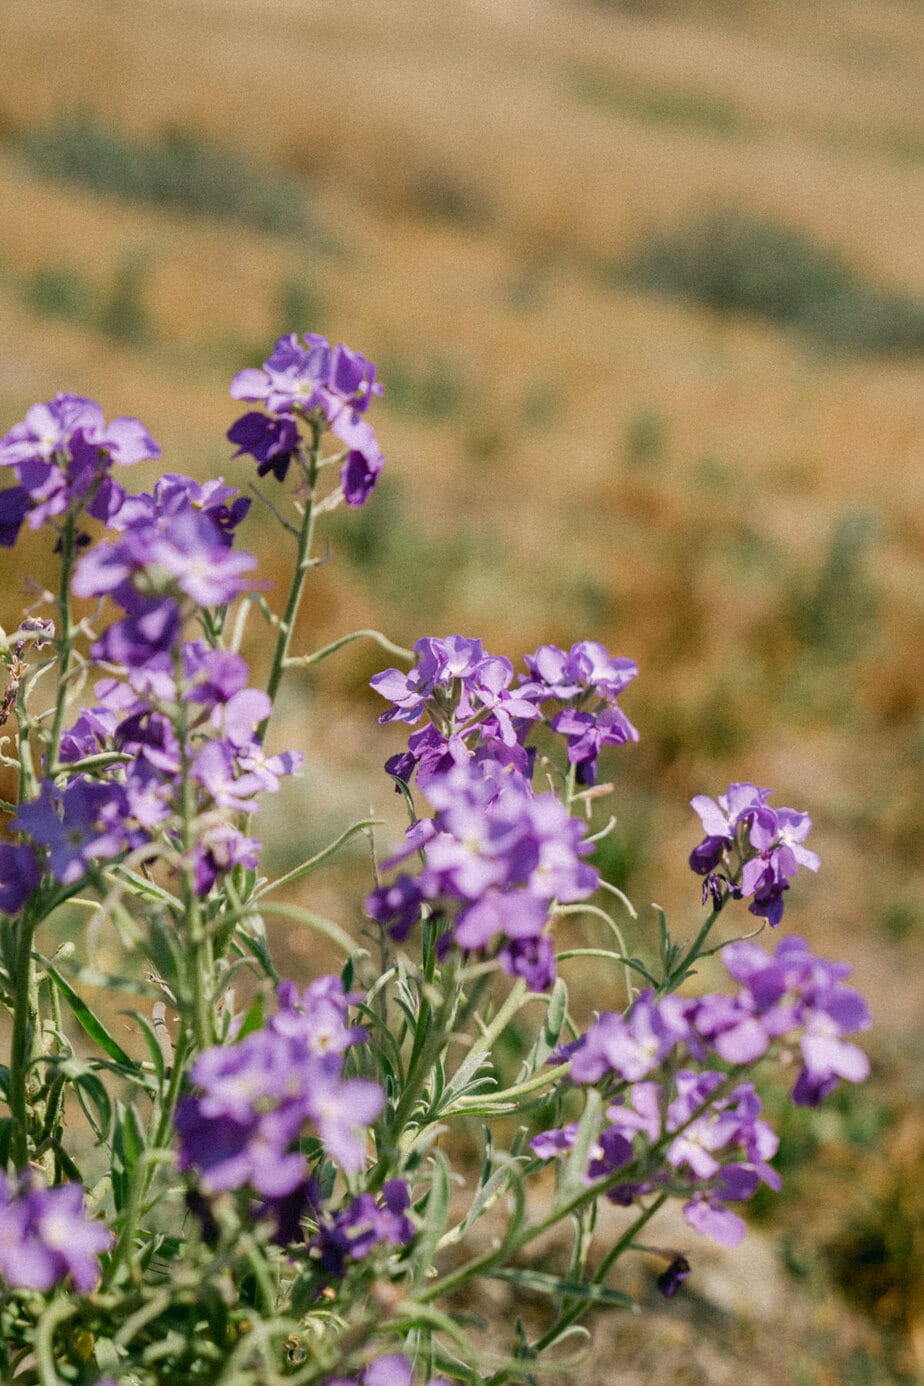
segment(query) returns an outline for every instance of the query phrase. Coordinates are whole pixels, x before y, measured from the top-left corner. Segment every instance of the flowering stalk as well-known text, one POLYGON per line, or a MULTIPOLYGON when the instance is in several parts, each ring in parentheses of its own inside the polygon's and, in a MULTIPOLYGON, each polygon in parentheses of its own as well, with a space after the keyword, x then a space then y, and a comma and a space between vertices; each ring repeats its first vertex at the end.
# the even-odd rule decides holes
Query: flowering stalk
MULTIPOLYGON (((612 825, 591 820, 612 785, 596 782, 600 755, 639 738, 618 702, 638 668, 592 639, 526 654, 523 672, 467 636, 422 637, 411 652, 364 628, 299 658, 290 653, 319 518, 339 504, 363 505, 384 462, 365 413, 380 388, 367 358, 315 335, 281 337, 262 369, 237 374, 231 394, 263 405, 238 419, 227 436, 264 476, 299 471, 298 526, 269 506, 296 540, 296 564, 281 617, 247 589, 255 557, 234 547, 249 504, 233 487, 162 472, 150 493, 126 494, 112 468, 160 453, 137 420, 105 420, 94 402, 66 394, 33 409, 0 442, 17 484, 0 492, 0 544, 52 520, 60 536, 56 695, 43 766, 33 764, 32 676, 21 657, 27 643, 49 638, 50 623, 30 619, 10 641, 0 718, 17 705, 20 782, 0 860, 3 960, 11 1017, 7 1173, 0 1172, 0 1363, 12 1380, 31 1361, 40 1380, 163 1386, 199 1378, 232 1386, 414 1386, 413 1355, 429 1386, 528 1381, 589 1305, 627 1306, 613 1274, 646 1226, 671 1197, 694 1232, 733 1246, 746 1230, 732 1206, 781 1181, 771 1163, 778 1144, 749 1076, 760 1061, 801 1061, 791 1100, 816 1107, 840 1080, 862 1081, 869 1062, 849 1037, 870 1023, 862 997, 842 983, 850 968, 814 957, 803 939, 785 937, 770 956, 748 939, 707 947, 718 914, 738 900, 775 928, 797 868, 817 869, 806 813, 769 806, 769 791, 744 783, 693 802, 706 834, 689 859, 712 908, 687 945, 674 944, 660 911, 660 979, 629 949, 596 892, 625 895, 602 880, 591 858, 612 825), (385 765, 411 820, 365 900, 372 950, 311 908, 267 898, 301 883, 377 820, 364 817, 275 879, 260 878, 260 840, 250 835, 262 798, 302 765, 298 751, 265 752, 269 723, 286 669, 315 663, 363 636, 412 666, 385 670, 371 682, 388 705, 380 720, 408 723, 408 747, 385 765), (444 1302, 481 1274, 531 1286, 556 1305, 545 1331, 488 1365, 444 1302), (141 994, 131 1033, 148 1057, 134 1057, 83 995, 104 929, 108 944, 143 956, 108 981, 141 994), (298 983, 280 979, 263 922, 279 917, 318 929, 345 957, 341 972, 298 983), (558 964, 592 959, 625 969, 627 1008, 602 1011, 583 1034, 572 1017, 558 964), (41 927, 71 899, 92 911, 85 962, 41 957, 41 927), (245 598, 257 601, 276 629, 266 689, 253 688, 239 649, 245 598), (483 1120, 482 1173, 466 1209, 451 1198, 456 1124, 483 1120), (66 1094, 73 1089, 96 1133, 89 1200, 68 1145, 66 1094), (575 1228, 565 1276, 522 1265, 522 1255, 565 1223, 575 1228), (584 915, 607 924, 619 947, 558 947, 559 920, 584 915), (84 655, 70 594, 112 604, 115 613, 84 655), (737 991, 688 995, 693 965, 719 950, 737 991), (624 1232, 600 1255, 592 1248, 599 1199, 630 1209, 624 1232), (102 668, 91 702, 66 726, 76 660, 102 668), (474 1256, 468 1235, 493 1208, 503 1225, 474 1256), (555 1161, 555 1195, 528 1213, 527 1194, 555 1161), (51 988, 51 1041, 43 1052, 38 976, 51 988), (105 526, 109 537, 89 549, 76 523, 84 512, 105 526), (515 1072, 502 1057, 513 1021, 527 1042, 515 1072), (536 1109, 559 1121, 578 1098, 580 1118, 536 1133, 536 1109), (503 1151, 498 1121, 516 1115, 519 1128, 503 1151), (321 458, 328 432, 344 451, 321 458), (247 979, 243 1011, 230 983, 247 979), (534 1000, 541 1021, 517 1019, 534 1000), (498 972, 512 979, 495 1003, 498 972), (340 479, 319 494, 333 463, 340 479)), ((656 1282, 670 1296, 692 1269, 681 1255, 656 1282)))

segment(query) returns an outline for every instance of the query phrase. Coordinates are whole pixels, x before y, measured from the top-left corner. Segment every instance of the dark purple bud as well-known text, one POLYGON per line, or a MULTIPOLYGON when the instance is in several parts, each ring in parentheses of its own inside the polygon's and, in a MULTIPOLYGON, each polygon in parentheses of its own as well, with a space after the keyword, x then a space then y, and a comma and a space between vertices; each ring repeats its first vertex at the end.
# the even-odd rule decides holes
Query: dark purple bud
POLYGON ((684 1255, 678 1254, 671 1262, 669 1266, 657 1277, 656 1286, 665 1298, 672 1298, 677 1292, 681 1285, 689 1276, 691 1272, 690 1264, 684 1255))
POLYGON ((730 844, 730 839, 724 837, 710 836, 703 840, 690 854, 689 863, 694 872, 701 875, 709 875, 719 863, 726 849, 730 844))
POLYGON ((15 486, 0 492, 0 547, 11 547, 15 545, 23 519, 31 504, 31 497, 24 486, 15 486))

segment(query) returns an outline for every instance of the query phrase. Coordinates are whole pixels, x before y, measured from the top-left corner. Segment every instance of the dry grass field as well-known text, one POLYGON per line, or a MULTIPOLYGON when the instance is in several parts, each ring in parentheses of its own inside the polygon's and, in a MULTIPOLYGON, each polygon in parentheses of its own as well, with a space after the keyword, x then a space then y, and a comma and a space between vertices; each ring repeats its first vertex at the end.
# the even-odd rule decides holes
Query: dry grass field
MULTIPOLYGON (((341 519, 303 631, 306 648, 355 625, 378 625, 403 642, 458 630, 515 659, 541 642, 593 637, 638 660, 643 674, 625 701, 643 741, 611 762, 620 822, 609 870, 640 904, 657 896, 681 934, 698 905, 684 860, 697 835, 687 799, 749 777, 814 816, 823 872, 795 890, 787 924, 855 965, 876 1017, 874 1080, 815 1125, 791 1122, 787 1202, 762 1208, 748 1249, 732 1261, 704 1252, 702 1279, 685 1299, 630 1322, 601 1320, 585 1383, 758 1383, 787 1386, 914 1382, 924 1365, 924 1130, 917 1109, 924 1087, 924 698, 924 6, 911 0, 385 0, 3 0, 0 106, 0 428, 61 388, 96 396, 108 414, 137 413, 162 442, 168 467, 248 480, 222 438, 237 411, 226 384, 238 366, 259 361, 282 330, 319 330, 375 358, 386 387, 378 425, 389 467, 369 510, 341 519), (214 175, 215 203, 192 207, 188 191, 140 201, 134 170, 152 150, 195 146, 234 154, 214 175), (279 192, 277 223, 217 208, 220 193, 249 182, 279 192), (732 229, 745 269, 703 264, 702 227, 732 229), (74 174, 88 145, 109 138, 106 190, 74 174), (688 279, 654 284, 637 267, 658 248, 688 279), (786 274, 786 305, 757 291, 770 272, 786 274), (849 288, 807 317, 831 277, 849 288)), ((289 700, 297 743, 308 745, 312 773, 300 788, 309 834, 388 795, 376 771, 387 749, 363 685, 380 661, 365 649, 289 700)), ((4 620, 16 619, 26 563, 42 564, 40 543, 3 567, 4 620)), ((365 862, 329 884, 330 908, 351 914, 365 862)))

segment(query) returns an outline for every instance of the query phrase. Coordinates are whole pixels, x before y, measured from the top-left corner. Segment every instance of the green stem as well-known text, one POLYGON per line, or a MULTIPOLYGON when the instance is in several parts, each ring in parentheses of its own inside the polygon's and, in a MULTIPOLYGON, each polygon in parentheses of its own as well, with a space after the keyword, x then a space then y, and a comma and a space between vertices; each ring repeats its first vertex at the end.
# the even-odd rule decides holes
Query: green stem
POLYGON ((215 963, 212 933, 207 926, 195 883, 194 855, 197 839, 196 787, 193 780, 188 706, 184 693, 182 654, 179 645, 174 652, 174 677, 178 703, 173 711, 173 722, 179 748, 182 863, 182 919, 178 921, 185 947, 187 981, 183 989, 186 994, 180 999, 185 1005, 184 1023, 190 1024, 198 1051, 211 1047, 215 1037, 214 1009, 210 1000, 214 983, 215 963))
POLYGON ((289 658, 285 660, 285 667, 306 667, 323 660, 356 640, 366 638, 371 639, 387 652, 410 662, 414 662, 415 656, 413 652, 391 641, 379 631, 372 629, 361 629, 350 633, 308 655, 289 658))
POLYGON ((38 1011, 38 987, 32 951, 35 923, 26 909, 15 927, 17 932, 14 986, 14 1002, 9 1074, 9 1105, 12 1118, 10 1152, 13 1165, 18 1171, 25 1168, 31 1156, 29 1136, 29 1068, 35 1056, 39 1024, 38 1011))
POLYGON ((68 696, 70 664, 74 646, 74 638, 70 592, 70 584, 76 548, 76 517, 71 512, 66 517, 61 537, 61 555, 60 584, 57 604, 60 622, 57 641, 58 661, 58 683, 53 721, 46 752, 45 762, 48 767, 56 765, 68 696))
MULTIPOLYGON (((266 689, 273 705, 289 659, 289 649, 297 618, 305 582, 311 563, 311 552, 315 521, 314 492, 318 476, 321 432, 319 422, 309 419, 311 435, 306 468, 308 492, 297 541, 297 555, 292 581, 283 615, 280 620, 274 653, 266 689)), ((257 729, 256 738, 260 745, 265 741, 271 716, 271 711, 257 729)))
POLYGON ((52 1302, 41 1316, 36 1327, 35 1344, 35 1353, 37 1378, 41 1386, 61 1386, 61 1380, 56 1369, 53 1337, 58 1327, 76 1314, 78 1307, 77 1303, 65 1296, 52 1302))
POLYGON ((676 990, 688 969, 699 957, 710 932, 720 913, 720 909, 713 909, 703 924, 693 942, 673 970, 670 976, 666 978, 660 992, 662 995, 676 990))
MULTIPOLYGON (((601 1284, 610 1268, 635 1239, 637 1235, 666 1202, 668 1194, 663 1192, 642 1212, 604 1256, 591 1279, 591 1284, 601 1284)), ((552 1345, 564 1331, 579 1319, 591 1306, 586 1300, 571 1303, 533 1346, 535 1352, 540 1353, 552 1345)), ((501 1386, 492 1379, 488 1386, 501 1386)))

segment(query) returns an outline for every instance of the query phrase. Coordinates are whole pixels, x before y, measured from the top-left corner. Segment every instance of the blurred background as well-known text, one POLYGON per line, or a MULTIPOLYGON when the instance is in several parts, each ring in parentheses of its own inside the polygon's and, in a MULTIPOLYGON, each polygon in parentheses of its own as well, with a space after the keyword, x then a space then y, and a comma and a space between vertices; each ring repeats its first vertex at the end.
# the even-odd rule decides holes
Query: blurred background
MULTIPOLYGON (((619 825, 602 864, 641 907, 657 898, 679 936, 696 928, 699 885, 685 865, 700 830, 687 801, 743 777, 774 788, 773 803, 811 811, 823 871, 792 889, 784 926, 853 965, 875 1015, 873 1080, 811 1117, 769 1098, 783 1137, 784 1198, 757 1202, 747 1245, 730 1258, 698 1244, 691 1291, 635 1320, 599 1317, 587 1383, 914 1383, 924 1369, 924 858, 924 119, 924 8, 919 0, 394 0, 380 6, 342 0, 1 0, 4 81, 0 94, 0 430, 61 388, 99 398, 106 415, 137 414, 164 445, 164 467, 249 485, 223 434, 241 409, 226 394, 232 373, 263 360, 282 331, 319 331, 374 358, 387 388, 374 420, 389 464, 367 509, 334 517, 331 562, 314 575, 299 648, 309 649, 355 626, 378 626, 400 642, 458 631, 517 661, 539 643, 596 638, 642 667, 623 703, 643 738, 608 761, 619 825)), ((273 865, 292 865, 370 805, 401 827, 380 763, 399 743, 379 730, 367 678, 387 662, 376 649, 355 647, 311 682, 292 680, 279 740, 308 748, 308 773, 276 820, 273 865)), ((47 535, 29 536, 0 569, 6 626, 50 570, 47 535)), ((371 866, 360 849, 312 898, 353 924, 371 866)), ((317 966, 317 942, 293 930, 284 944, 295 968, 317 966)), ((270 519, 250 519, 245 547, 279 549, 270 519)), ((574 979, 590 1007, 616 1004, 596 978, 574 979)), ((635 952, 654 949, 654 914, 642 909, 635 952)))

